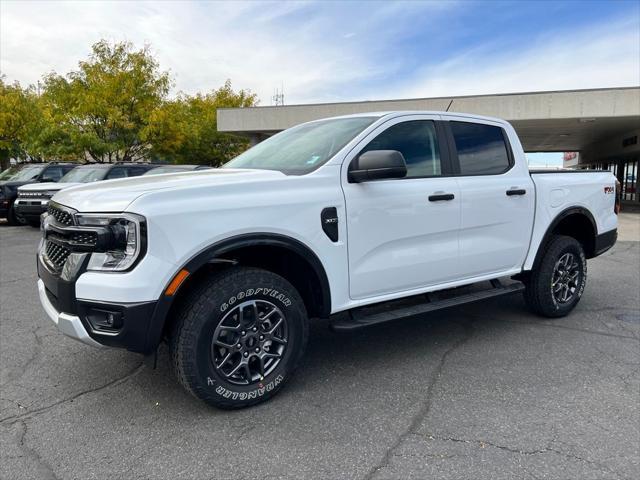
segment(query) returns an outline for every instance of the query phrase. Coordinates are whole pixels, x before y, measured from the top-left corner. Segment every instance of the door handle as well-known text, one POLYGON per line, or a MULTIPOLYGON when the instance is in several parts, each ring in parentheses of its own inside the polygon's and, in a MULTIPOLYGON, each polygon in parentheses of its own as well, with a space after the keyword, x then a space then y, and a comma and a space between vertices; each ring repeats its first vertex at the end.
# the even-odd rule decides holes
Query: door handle
POLYGON ((435 194, 429 196, 428 199, 430 202, 441 201, 449 201, 455 199, 454 194, 435 194))
POLYGON ((506 191, 506 195, 509 196, 519 196, 527 194, 525 189, 511 189, 506 191))

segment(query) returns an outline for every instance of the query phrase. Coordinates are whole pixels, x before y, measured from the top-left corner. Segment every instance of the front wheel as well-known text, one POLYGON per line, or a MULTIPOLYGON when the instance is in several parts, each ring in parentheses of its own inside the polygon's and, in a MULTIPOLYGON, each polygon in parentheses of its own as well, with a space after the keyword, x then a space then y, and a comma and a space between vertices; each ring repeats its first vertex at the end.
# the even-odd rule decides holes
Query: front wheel
POLYGON ((577 305, 584 291, 587 275, 587 263, 582 245, 575 238, 559 235, 555 235, 545 246, 544 256, 525 281, 526 288, 524 294, 527 305, 535 313, 552 318, 565 316, 577 305))
POLYGON ((27 222, 24 218, 17 214, 15 210, 15 205, 14 207, 13 203, 9 209, 7 217, 8 224, 12 226, 19 226, 26 225, 27 222))
POLYGON ((182 385, 196 397, 216 407, 230 409, 246 407, 267 400, 279 391, 295 370, 304 352, 308 336, 308 323, 304 303, 295 288, 283 278, 271 272, 254 268, 233 268, 220 274, 208 278, 191 293, 177 319, 171 339, 171 351, 176 373, 182 385))

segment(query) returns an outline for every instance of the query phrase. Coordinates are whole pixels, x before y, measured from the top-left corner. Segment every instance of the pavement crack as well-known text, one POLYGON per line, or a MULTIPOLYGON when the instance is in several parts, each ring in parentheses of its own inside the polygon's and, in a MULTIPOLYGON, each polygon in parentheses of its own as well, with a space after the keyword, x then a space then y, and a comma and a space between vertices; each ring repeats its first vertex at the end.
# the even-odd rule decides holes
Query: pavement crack
POLYGON ((246 434, 255 429, 256 428, 252 425, 244 428, 239 432, 235 439, 236 444, 238 442, 244 438, 246 434))
POLYGON ((5 285, 13 283, 22 282, 20 281, 30 280, 35 282, 32 275, 30 275, 26 277, 14 278, 10 280, 2 280, 0 281, 0 285, 5 285))
POLYGON ((379 463, 371 468, 369 472, 365 475, 364 480, 370 480, 381 470, 388 467, 389 463, 395 452, 408 436, 415 434, 424 420, 429 414, 432 404, 434 391, 442 375, 448 357, 455 351, 466 343, 472 338, 474 331, 470 321, 462 324, 464 331, 464 335, 450 346, 442 355, 429 382, 426 393, 425 400, 420 408, 413 417, 409 426, 396 440, 387 450, 379 463))
POLYGON ((602 464, 575 454, 566 452, 553 447, 554 440, 550 441, 548 445, 540 449, 526 450, 498 444, 485 440, 467 439, 452 437, 443 437, 427 434, 416 434, 420 436, 426 437, 430 440, 449 441, 449 442, 462 443, 479 446, 481 448, 485 448, 489 447, 494 448, 513 454, 529 456, 552 454, 558 455, 569 459, 573 459, 587 464, 601 471, 614 475, 621 480, 626 478, 618 472, 602 464))
POLYGON ((20 430, 17 441, 18 447, 24 452, 25 456, 29 458, 37 468, 42 478, 49 480, 58 480, 58 478, 50 465, 33 449, 29 447, 26 443, 27 425, 23 420, 19 420, 20 430))
POLYGON ((113 386, 116 386, 125 382, 139 373, 143 369, 145 364, 143 362, 123 376, 115 379, 100 386, 79 392, 70 397, 60 400, 48 405, 35 409, 23 414, 10 416, 0 419, 0 424, 11 424, 24 419, 28 419, 46 412, 62 404, 71 402, 85 395, 97 392, 113 386))
POLYGON ((470 440, 451 437, 439 437, 431 435, 421 435, 426 437, 431 440, 450 441, 450 442, 470 444, 477 444, 481 448, 492 447, 512 453, 526 455, 537 455, 547 453, 551 450, 547 447, 542 449, 526 450, 496 444, 485 440, 470 440))
POLYGON ((502 323, 508 323, 526 325, 570 330, 592 335, 625 339, 632 340, 638 342, 640 338, 634 336, 630 336, 611 333, 568 326, 566 325, 554 324, 530 321, 522 321, 493 319, 494 321, 502 323))
POLYGON ((9 373, 7 380, 1 383, 0 382, 0 387, 4 387, 20 379, 36 361, 41 355, 43 350, 43 346, 41 337, 37 333, 41 326, 36 326, 29 332, 34 336, 35 340, 35 345, 34 350, 31 356, 30 356, 17 374, 13 374, 9 373))
POLYGON ((451 454, 431 454, 427 453, 421 454, 413 454, 395 453, 391 456, 401 458, 427 458, 440 459, 444 460, 459 457, 459 455, 451 454))

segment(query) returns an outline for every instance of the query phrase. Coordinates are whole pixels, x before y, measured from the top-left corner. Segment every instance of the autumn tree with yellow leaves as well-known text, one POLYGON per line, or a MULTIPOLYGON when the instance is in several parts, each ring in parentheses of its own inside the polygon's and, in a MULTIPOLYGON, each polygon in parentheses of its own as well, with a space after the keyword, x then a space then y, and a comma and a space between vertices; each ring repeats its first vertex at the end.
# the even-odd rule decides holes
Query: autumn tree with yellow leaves
POLYGON ((3 170, 11 157, 30 160, 69 160, 103 162, 157 160, 179 163, 199 163, 217 166, 242 152, 248 145, 246 138, 218 132, 216 118, 218 107, 249 107, 257 104, 257 96, 246 90, 234 91, 229 80, 219 89, 193 95, 181 93, 173 98, 169 96, 172 84, 170 75, 160 69, 148 46, 138 50, 130 42, 110 43, 103 40, 93 45, 89 59, 79 62, 78 69, 63 75, 52 73, 45 76, 40 94, 32 87, 22 88, 18 83, 10 84, 0 78, 0 158, 3 170))

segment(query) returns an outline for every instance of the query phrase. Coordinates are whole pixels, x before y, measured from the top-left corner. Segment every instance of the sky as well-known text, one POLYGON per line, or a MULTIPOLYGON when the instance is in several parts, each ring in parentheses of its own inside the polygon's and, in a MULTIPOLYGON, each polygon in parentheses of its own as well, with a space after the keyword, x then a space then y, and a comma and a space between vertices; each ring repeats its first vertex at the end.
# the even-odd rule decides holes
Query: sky
POLYGON ((173 93, 208 91, 231 79, 234 87, 248 89, 258 94, 261 105, 270 105, 275 88, 284 88, 285 104, 291 104, 609 87, 640 86, 640 2, 634 1, 458 1, 364 2, 354 1, 264 2, 78 1, 74 2, 0 1, 0 71, 7 81, 18 81, 24 85, 33 84, 51 70, 63 74, 77 68, 78 61, 87 57, 92 43, 104 38, 114 41, 131 40, 137 47, 149 44, 162 69, 170 71, 174 82, 173 93))

